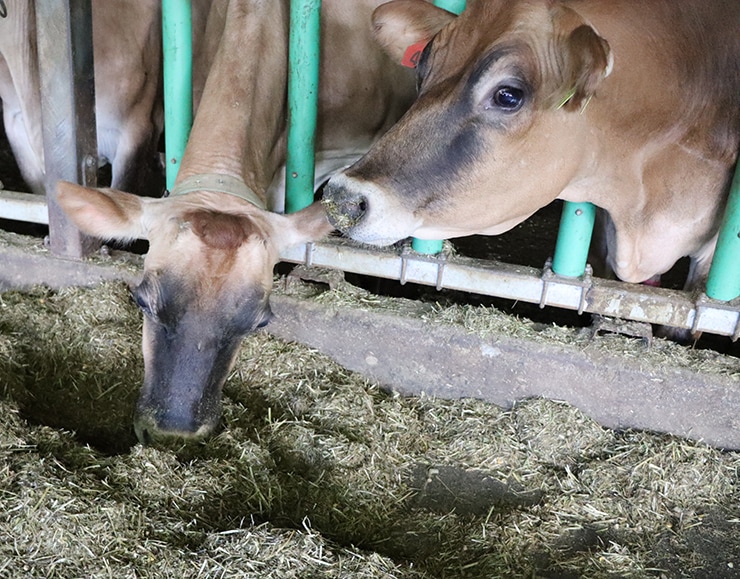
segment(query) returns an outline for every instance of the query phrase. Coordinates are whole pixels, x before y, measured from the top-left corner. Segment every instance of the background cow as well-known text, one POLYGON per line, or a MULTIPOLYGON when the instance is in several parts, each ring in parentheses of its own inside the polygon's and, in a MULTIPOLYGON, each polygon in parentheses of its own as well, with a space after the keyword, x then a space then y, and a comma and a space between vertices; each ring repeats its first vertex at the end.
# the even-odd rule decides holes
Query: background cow
MULTIPOLYGON (((135 421, 138 438, 146 442, 172 436, 203 436, 214 430, 220 416, 221 390, 243 336, 270 320, 269 298, 273 282, 273 269, 281 248, 322 237, 332 230, 320 203, 292 215, 283 215, 265 210, 267 190, 285 160, 288 0, 214 0, 207 26, 205 61, 212 62, 176 183, 169 197, 161 199, 141 198, 115 190, 90 189, 67 183, 59 183, 59 203, 83 231, 104 238, 146 238, 150 241, 142 282, 133 293, 144 314, 144 383, 135 421)), ((317 149, 336 152, 364 150, 397 119, 414 97, 413 76, 391 63, 373 41, 369 18, 381 0, 324 0, 322 7, 322 56, 317 149)))
MULTIPOLYGON (((160 195, 163 188, 162 166, 157 146, 163 127, 163 110, 161 92, 161 0, 92 0, 98 152, 100 163, 111 163, 113 186, 141 194, 160 195)), ((34 192, 44 193, 44 160, 41 123, 41 99, 36 48, 36 28, 35 3, 30 0, 15 0, 7 3, 7 16, 0 19, 0 90, 5 130, 23 177, 34 192)))
POLYGON ((735 0, 504 0, 474 1, 459 18, 418 0, 397 0, 379 8, 373 16, 378 40, 399 63, 408 47, 427 42, 417 65, 418 99, 404 118, 357 163, 329 181, 324 197, 331 221, 348 236, 370 244, 389 244, 406 237, 436 238, 503 233, 556 198, 577 202, 589 201, 608 212, 607 239, 608 263, 622 280, 640 283, 666 271, 682 256, 691 256, 690 286, 704 279, 711 261, 740 138, 740 3, 735 0))

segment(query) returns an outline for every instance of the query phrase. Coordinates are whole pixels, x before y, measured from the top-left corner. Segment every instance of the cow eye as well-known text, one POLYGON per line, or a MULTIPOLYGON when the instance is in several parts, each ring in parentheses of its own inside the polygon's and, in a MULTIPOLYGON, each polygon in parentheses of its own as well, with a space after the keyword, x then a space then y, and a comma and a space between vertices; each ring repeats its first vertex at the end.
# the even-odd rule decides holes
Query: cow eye
POLYGON ((516 111, 521 107, 524 100, 524 91, 519 88, 511 86, 499 86, 492 95, 491 104, 492 105, 486 108, 498 108, 507 111, 516 111))

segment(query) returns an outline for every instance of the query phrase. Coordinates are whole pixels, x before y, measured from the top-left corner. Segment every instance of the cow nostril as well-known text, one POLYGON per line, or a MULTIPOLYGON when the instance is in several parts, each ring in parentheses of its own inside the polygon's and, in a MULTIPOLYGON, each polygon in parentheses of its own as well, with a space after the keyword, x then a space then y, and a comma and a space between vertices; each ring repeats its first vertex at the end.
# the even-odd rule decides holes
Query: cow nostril
POLYGON ((346 190, 342 190, 341 193, 330 198, 325 197, 323 201, 326 208, 330 221, 335 227, 341 231, 345 231, 357 225, 362 219, 368 210, 369 205, 366 197, 362 196, 349 194, 346 190))
POLYGON ((137 438, 142 445, 146 446, 150 446, 153 442, 153 438, 148 427, 135 423, 135 431, 137 438))

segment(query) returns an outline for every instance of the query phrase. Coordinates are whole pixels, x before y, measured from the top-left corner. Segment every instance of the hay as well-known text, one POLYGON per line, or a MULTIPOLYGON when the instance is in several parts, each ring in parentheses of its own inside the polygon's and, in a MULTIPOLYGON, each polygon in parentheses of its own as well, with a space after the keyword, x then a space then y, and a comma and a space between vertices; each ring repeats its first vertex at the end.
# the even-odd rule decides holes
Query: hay
MULTIPOLYGON (((392 395, 313 350, 259 333, 246 340, 225 390, 224 429, 207 442, 170 449, 142 448, 131 435, 131 414, 142 374, 139 315, 124 285, 107 283, 90 290, 7 292, 0 296, 0 527, 0 577, 225 577, 276 578, 629 577, 734 577, 740 567, 740 456, 669 436, 606 430, 566 404, 542 400, 525 401, 506 411, 476 400, 452 401, 392 395)), ((450 314, 425 308, 431 317, 472 317, 462 309, 450 314)), ((353 298, 372 308, 374 299, 359 291, 353 298)))

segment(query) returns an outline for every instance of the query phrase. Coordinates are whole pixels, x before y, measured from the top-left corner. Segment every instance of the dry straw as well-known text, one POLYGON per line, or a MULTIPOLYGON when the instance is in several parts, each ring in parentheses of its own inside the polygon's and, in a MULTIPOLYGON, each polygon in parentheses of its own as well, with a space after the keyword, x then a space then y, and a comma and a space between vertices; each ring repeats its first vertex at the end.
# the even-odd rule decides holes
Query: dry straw
MULTIPOLYGON (((740 569, 740 456, 669 436, 607 430, 564 403, 528 400, 507 411, 479 401, 397 397, 313 350, 259 333, 246 340, 225 390, 224 430, 207 442, 168 449, 142 448, 131 434, 131 415, 142 373, 139 314, 122 283, 110 283, 86 290, 6 292, 0 296, 0 537, 0 577, 245 577, 254 578, 663 577, 730 577, 740 569)), ((464 323, 471 331, 521 333, 534 330, 491 309, 424 307, 431 323, 464 323)), ((376 308, 379 299, 357 290, 314 297, 376 308)), ((591 347, 575 331, 554 327, 535 330, 532 339, 574 339, 577 347, 591 347)), ((680 364, 696 364, 696 353, 674 353, 669 355, 680 364)), ((629 342, 619 342, 629 357, 629 342)))

